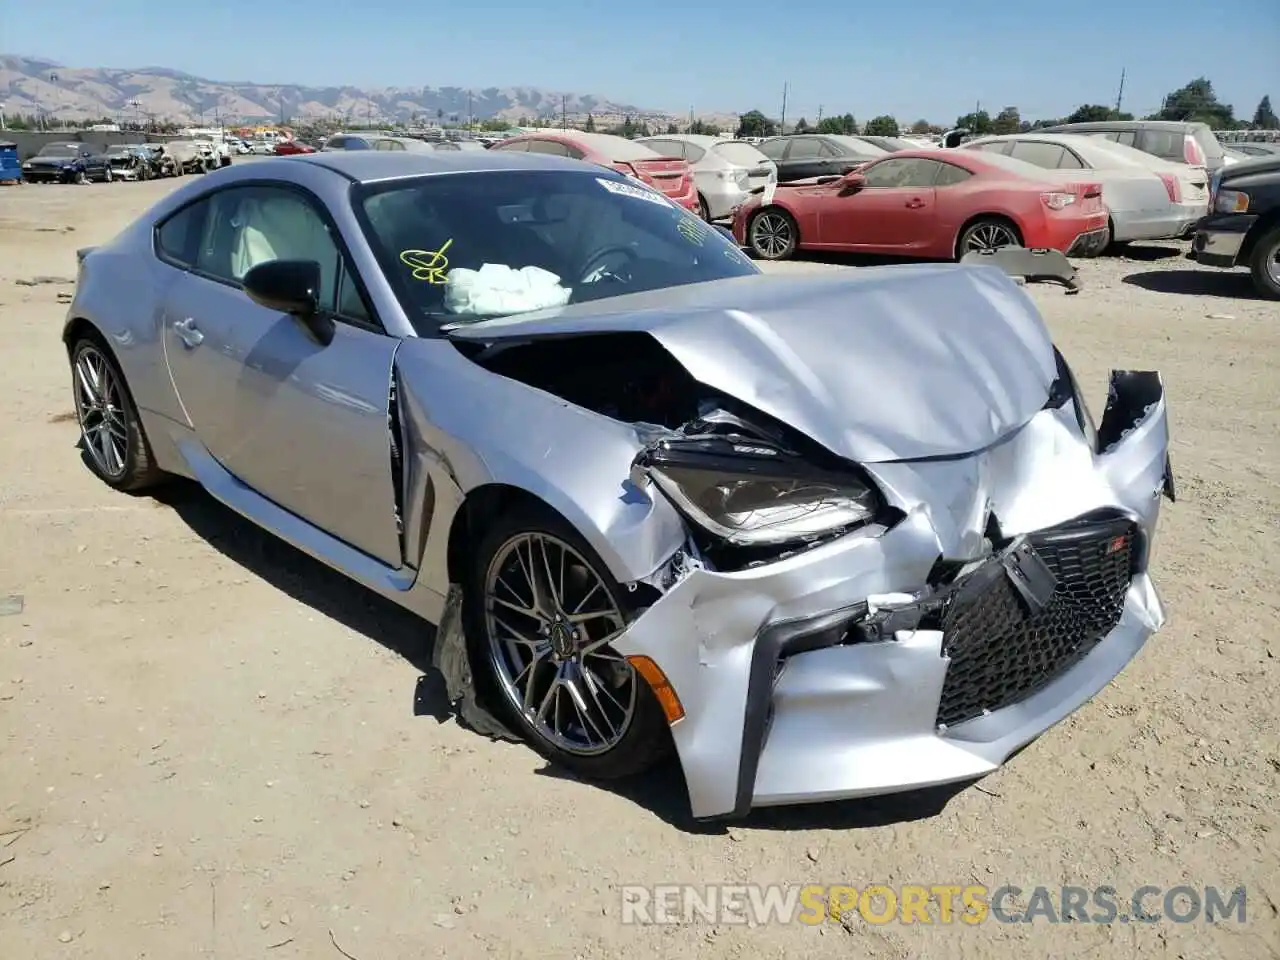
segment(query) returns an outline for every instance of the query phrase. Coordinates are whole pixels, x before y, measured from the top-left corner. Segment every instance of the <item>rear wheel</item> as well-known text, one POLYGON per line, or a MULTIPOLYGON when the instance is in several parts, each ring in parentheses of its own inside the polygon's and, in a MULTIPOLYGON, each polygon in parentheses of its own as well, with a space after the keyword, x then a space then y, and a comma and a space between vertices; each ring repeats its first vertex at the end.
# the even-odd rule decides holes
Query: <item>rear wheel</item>
POLYGON ((747 242, 749 247, 756 256, 765 260, 781 260, 791 258, 798 248, 798 229, 794 218, 780 207, 767 207, 754 215, 748 225, 747 232, 747 242))
POLYGON ((1253 249, 1250 259, 1250 269, 1255 287, 1261 295, 1274 299, 1280 299, 1280 227, 1276 227, 1266 234, 1259 238, 1253 249))
POLYGON ((113 180, 113 173, 111 168, 108 166, 104 169, 103 178, 103 183, 111 183, 113 180))
POLYGON ((498 519, 483 536, 475 553, 465 596, 470 652, 483 693, 499 703, 534 749, 550 760, 586 777, 611 780, 641 773, 662 758, 672 745, 665 717, 651 689, 630 664, 613 649, 610 642, 625 629, 632 616, 626 602, 627 595, 587 543, 569 524, 549 510, 521 506, 498 519))
POLYGON ((698 210, 700 218, 706 222, 710 222, 711 220, 708 204, 703 196, 699 193, 698 198, 698 210))
POLYGON ((151 451, 134 403, 118 364, 97 338, 86 336, 76 342, 70 354, 76 415, 81 430, 82 448, 86 461, 95 474, 110 486, 123 491, 139 490, 160 482, 166 475, 155 466, 151 451))
POLYGON ((1022 246, 1022 239, 1016 226, 1003 218, 985 217, 977 220, 967 226, 958 239, 957 244, 957 260, 970 252, 984 252, 1010 246, 1022 246))

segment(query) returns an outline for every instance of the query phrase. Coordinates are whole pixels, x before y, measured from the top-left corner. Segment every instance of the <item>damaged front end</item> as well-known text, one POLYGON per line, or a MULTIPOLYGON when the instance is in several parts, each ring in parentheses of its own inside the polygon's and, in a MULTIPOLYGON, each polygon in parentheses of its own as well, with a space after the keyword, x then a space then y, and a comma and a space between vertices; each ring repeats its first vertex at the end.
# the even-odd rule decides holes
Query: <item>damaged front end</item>
POLYGON ((744 816, 752 807, 890 793, 981 777, 1090 699, 1128 663, 1164 618, 1147 570, 1160 499, 1174 497, 1163 386, 1155 372, 1114 371, 1103 421, 1095 428, 1068 367, 1058 355, 1059 374, 1043 410, 1012 435, 972 455, 849 466, 788 445, 788 439, 721 409, 676 430, 655 430, 634 463, 633 481, 661 491, 689 521, 692 542, 658 584, 665 592, 616 642, 619 653, 654 659, 687 711, 672 728, 696 817, 744 816))

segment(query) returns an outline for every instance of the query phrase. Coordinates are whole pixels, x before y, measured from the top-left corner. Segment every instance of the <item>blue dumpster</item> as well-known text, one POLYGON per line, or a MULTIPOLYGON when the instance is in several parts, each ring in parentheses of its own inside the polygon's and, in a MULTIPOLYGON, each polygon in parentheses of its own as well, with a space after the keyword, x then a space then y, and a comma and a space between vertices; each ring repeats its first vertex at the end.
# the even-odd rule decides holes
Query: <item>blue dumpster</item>
POLYGON ((18 156, 18 148, 16 143, 5 141, 0 141, 0 182, 18 181, 22 179, 20 162, 18 156))

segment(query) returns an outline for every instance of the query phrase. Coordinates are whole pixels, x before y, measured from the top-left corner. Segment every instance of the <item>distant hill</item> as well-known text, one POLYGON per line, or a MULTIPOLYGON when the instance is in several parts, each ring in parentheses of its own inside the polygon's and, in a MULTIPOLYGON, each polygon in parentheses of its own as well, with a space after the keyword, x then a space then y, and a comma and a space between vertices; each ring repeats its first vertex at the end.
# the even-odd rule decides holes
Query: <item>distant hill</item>
POLYGON ((134 118, 183 123, 213 122, 218 115, 225 121, 291 122, 326 119, 349 122, 374 123, 502 118, 511 121, 560 118, 562 111, 573 121, 590 113, 605 122, 628 115, 653 123, 686 122, 688 117, 622 103, 597 95, 554 92, 529 87, 487 88, 431 87, 366 89, 350 86, 315 87, 290 84, 212 81, 160 66, 125 69, 69 67, 44 59, 0 54, 0 100, 7 114, 36 114, 43 111, 62 119, 134 118))

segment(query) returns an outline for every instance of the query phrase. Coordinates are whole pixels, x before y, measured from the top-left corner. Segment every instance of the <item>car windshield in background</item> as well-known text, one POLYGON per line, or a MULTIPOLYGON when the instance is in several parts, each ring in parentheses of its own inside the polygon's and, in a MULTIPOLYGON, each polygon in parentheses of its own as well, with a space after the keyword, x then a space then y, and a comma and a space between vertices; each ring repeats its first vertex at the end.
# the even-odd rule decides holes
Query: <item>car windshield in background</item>
POLYGON ((741 166, 752 167, 769 162, 769 158, 751 144, 740 141, 726 141, 714 145, 712 149, 718 155, 730 162, 741 166))
POLYGON ((44 157, 75 157, 79 156, 80 150, 79 145, 67 144, 49 144, 42 148, 37 155, 44 157))
POLYGON ((444 325, 507 316, 638 292, 759 273, 758 268, 722 233, 638 182, 607 171, 516 171, 435 175, 363 188, 354 202, 375 253, 416 329, 428 336, 444 325))
POLYGON ((830 139, 843 145, 856 155, 871 157, 887 156, 890 152, 859 138, 841 135, 831 135, 830 139))

